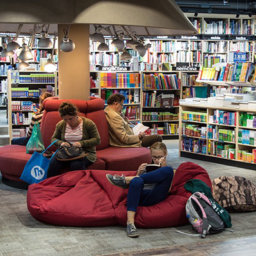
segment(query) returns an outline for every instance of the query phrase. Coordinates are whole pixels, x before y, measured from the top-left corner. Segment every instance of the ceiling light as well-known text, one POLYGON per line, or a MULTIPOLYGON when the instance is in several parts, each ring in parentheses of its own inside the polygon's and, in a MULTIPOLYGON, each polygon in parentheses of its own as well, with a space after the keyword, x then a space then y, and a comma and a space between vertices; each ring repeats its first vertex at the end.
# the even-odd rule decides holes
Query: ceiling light
POLYGON ((118 38, 117 38, 113 40, 111 44, 115 46, 118 50, 119 51, 123 50, 124 46, 124 44, 123 40, 121 40, 118 38))
POLYGON ((103 34, 99 33, 95 33, 91 35, 90 36, 90 40, 91 38, 92 42, 97 42, 104 43, 105 40, 103 34))
POLYGON ((46 37, 48 35, 44 32, 42 32, 41 35, 41 37, 38 42, 38 48, 50 48, 52 47, 52 43, 50 38, 46 37))
POLYGON ((44 70, 47 72, 55 72, 57 70, 57 66, 53 63, 53 57, 55 48, 56 36, 55 34, 54 39, 53 45, 52 49, 51 58, 48 59, 46 64, 44 66, 44 70))
POLYGON ((141 57, 144 57, 146 53, 147 49, 143 44, 140 44, 135 47, 141 57))
POLYGON ((122 54, 121 53, 120 59, 123 61, 130 61, 132 57, 127 51, 126 48, 122 54))
POLYGON ((32 60, 33 60, 33 55, 28 46, 24 43, 23 43, 22 47, 22 51, 21 51, 19 56, 18 58, 23 61, 32 60))
POLYGON ((29 68, 29 64, 23 61, 22 61, 18 63, 18 70, 25 70, 28 66, 29 68))
POLYGON ((126 47, 132 48, 132 49, 136 50, 135 46, 136 47, 138 44, 139 46, 139 42, 135 40, 131 39, 132 40, 127 40, 126 43, 126 47))
POLYGON ((55 72, 57 70, 57 66, 52 62, 52 59, 48 59, 46 65, 45 63, 44 70, 47 72, 55 72))
POLYGON ((107 44, 103 42, 103 43, 100 44, 97 49, 99 51, 109 51, 109 48, 107 44))
POLYGON ((74 50, 75 49, 75 45, 74 43, 68 36, 70 28, 70 26, 69 24, 65 30, 64 28, 64 36, 60 44, 60 50, 64 52, 70 52, 74 50))
POLYGON ((19 37, 19 36, 21 29, 23 25, 24 24, 19 24, 16 34, 16 37, 7 44, 7 52, 13 51, 21 47, 20 46, 17 42, 14 41, 19 37))

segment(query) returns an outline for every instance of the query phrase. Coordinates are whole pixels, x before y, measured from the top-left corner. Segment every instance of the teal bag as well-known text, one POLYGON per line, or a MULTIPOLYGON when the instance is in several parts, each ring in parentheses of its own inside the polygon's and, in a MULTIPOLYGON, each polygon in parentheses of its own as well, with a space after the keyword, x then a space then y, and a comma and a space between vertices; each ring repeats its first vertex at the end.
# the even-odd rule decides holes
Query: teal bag
POLYGON ((51 158, 48 158, 43 155, 47 149, 48 149, 58 140, 55 140, 41 153, 35 151, 25 166, 23 171, 20 177, 20 179, 28 183, 29 184, 38 183, 42 181, 47 178, 47 173, 48 169, 51 159, 53 158, 57 151, 51 156, 51 158))
POLYGON ((33 127, 32 133, 30 138, 26 145, 26 153, 29 154, 33 154, 33 152, 43 152, 41 151, 45 150, 44 144, 42 138, 40 127, 39 123, 37 122, 36 122, 33 127))

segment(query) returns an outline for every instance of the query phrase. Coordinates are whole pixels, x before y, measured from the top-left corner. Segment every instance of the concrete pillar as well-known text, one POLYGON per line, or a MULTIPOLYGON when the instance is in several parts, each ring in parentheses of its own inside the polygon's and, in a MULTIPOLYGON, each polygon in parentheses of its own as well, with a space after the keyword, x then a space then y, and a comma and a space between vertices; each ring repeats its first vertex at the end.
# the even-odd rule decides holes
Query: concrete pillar
POLYGON ((89 68, 90 70, 89 61, 89 25, 83 24, 72 24, 70 28, 69 34, 69 38, 75 43, 75 49, 71 52, 64 52, 60 51, 60 43, 63 37, 63 28, 67 27, 64 25, 58 25, 58 32, 59 44, 58 48, 59 64, 59 74, 58 78, 59 94, 60 99, 80 99, 85 100, 89 99, 90 91, 90 75, 89 68))

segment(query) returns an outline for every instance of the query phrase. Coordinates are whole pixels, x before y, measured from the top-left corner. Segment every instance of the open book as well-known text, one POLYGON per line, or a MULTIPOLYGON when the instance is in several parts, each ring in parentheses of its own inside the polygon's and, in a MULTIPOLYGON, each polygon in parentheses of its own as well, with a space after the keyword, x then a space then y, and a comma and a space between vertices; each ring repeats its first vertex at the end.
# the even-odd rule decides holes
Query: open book
POLYGON ((136 124, 133 128, 132 128, 135 135, 139 135, 139 133, 141 133, 142 131, 142 133, 149 129, 149 127, 147 126, 145 126, 141 123, 136 124))
POLYGON ((160 165, 156 164, 147 164, 145 168, 145 172, 150 172, 155 170, 161 167, 160 165))

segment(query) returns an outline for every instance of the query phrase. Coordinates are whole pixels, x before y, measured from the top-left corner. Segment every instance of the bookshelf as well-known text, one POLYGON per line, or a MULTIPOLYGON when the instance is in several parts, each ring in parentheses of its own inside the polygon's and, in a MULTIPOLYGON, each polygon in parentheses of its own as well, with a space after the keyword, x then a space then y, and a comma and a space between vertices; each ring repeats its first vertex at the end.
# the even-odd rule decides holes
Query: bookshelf
POLYGON ((249 102, 248 104, 235 104, 235 105, 224 103, 223 101, 215 102, 210 102, 206 100, 199 101, 192 101, 188 102, 184 101, 180 103, 180 128, 179 143, 180 156, 195 158, 217 162, 225 164, 241 166, 255 169, 256 165, 256 141, 255 137, 256 129, 256 112, 254 104, 249 102))
POLYGON ((38 106, 39 101, 39 97, 44 91, 48 91, 53 93, 53 95, 57 95, 57 73, 51 73, 36 71, 25 71, 9 70, 8 73, 8 116, 9 130, 10 138, 17 137, 21 137, 26 135, 33 114, 36 110, 38 106))

